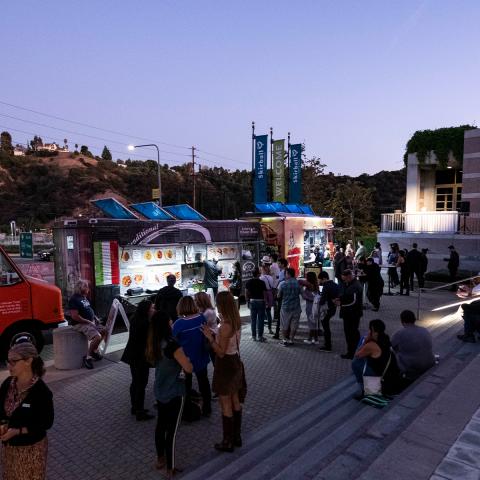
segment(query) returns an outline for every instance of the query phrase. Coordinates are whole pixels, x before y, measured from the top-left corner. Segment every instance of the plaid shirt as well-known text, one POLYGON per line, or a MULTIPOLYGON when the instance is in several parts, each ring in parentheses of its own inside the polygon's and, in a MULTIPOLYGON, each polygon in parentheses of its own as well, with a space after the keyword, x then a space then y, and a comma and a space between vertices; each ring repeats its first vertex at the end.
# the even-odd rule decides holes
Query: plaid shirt
POLYGON ((295 278, 290 278, 280 283, 278 296, 281 298, 281 309, 287 312, 301 311, 300 300, 301 288, 298 282, 295 278))

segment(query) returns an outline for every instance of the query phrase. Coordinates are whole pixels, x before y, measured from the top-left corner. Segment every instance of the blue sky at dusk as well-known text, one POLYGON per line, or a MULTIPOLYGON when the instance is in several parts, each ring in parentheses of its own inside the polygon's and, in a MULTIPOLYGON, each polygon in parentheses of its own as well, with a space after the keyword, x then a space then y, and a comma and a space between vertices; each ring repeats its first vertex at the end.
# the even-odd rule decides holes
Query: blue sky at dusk
POLYGON ((383 1, 267 1, 87 0, 81 2, 22 0, 2 4, 2 72, 0 79, 0 130, 9 130, 16 142, 24 142, 36 133, 49 140, 89 145, 96 155, 106 143, 115 158, 144 158, 149 152, 134 157, 126 149, 127 144, 141 141, 133 136, 171 144, 162 146, 162 161, 171 165, 188 161, 189 147, 195 145, 199 150, 199 164, 231 168, 251 168, 251 120, 256 122, 258 135, 273 127, 275 138, 284 138, 290 130, 293 143, 306 142, 307 156, 320 156, 329 171, 354 175, 401 168, 405 143, 415 130, 480 122, 480 97, 478 93, 480 74, 480 2, 475 0, 383 1), (5 103, 112 131, 107 132, 51 118, 10 106, 5 103))

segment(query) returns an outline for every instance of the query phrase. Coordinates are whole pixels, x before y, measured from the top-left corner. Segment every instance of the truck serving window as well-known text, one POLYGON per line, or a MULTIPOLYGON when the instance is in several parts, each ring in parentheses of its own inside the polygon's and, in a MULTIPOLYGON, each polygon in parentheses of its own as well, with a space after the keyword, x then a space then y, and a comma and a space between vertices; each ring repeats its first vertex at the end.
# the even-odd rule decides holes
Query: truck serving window
POLYGON ((4 254, 0 252, 0 286, 7 286, 16 284, 21 282, 21 279, 15 270, 12 265, 4 255, 4 254))

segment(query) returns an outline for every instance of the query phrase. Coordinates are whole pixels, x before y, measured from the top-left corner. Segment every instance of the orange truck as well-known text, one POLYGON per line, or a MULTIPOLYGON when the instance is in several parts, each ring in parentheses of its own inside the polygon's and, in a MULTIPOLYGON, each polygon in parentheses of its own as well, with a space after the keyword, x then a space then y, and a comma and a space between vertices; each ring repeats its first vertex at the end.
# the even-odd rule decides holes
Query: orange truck
POLYGON ((21 332, 29 332, 36 340, 37 348, 40 352, 44 345, 44 338, 41 331, 56 327, 64 321, 61 292, 59 288, 44 281, 25 276, 4 250, 0 246, 0 358, 5 360, 12 337, 21 332))

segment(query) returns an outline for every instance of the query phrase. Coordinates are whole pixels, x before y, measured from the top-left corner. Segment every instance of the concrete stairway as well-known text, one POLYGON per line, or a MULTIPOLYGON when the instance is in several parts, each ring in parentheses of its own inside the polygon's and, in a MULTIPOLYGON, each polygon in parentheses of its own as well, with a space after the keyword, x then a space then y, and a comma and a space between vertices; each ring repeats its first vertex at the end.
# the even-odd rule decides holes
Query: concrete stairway
POLYGON ((305 403, 285 416, 244 438, 244 447, 231 454, 218 454, 181 477, 186 480, 223 479, 247 480, 268 479, 282 480, 299 479, 324 479, 333 480, 362 478, 363 480, 380 479, 428 478, 464 425, 475 411, 480 401, 480 381, 478 387, 470 380, 480 364, 476 358, 479 348, 477 344, 464 344, 454 337, 460 328, 457 316, 452 315, 450 319, 431 329, 436 351, 441 357, 441 362, 382 410, 361 404, 351 398, 357 388, 352 375, 327 391, 305 403), (422 475, 415 474, 415 458, 403 457, 401 448, 405 449, 409 441, 419 443, 421 438, 427 445, 430 438, 422 421, 427 421, 442 435, 441 431, 448 430, 448 435, 431 451, 416 459, 422 463, 422 475), (452 397, 456 402, 463 401, 457 397, 462 385, 476 391, 469 397, 468 406, 462 405, 462 413, 455 415, 455 427, 448 428, 449 419, 445 409, 452 406, 452 397), (440 411, 444 412, 440 424, 431 419, 440 411), (416 435, 414 425, 423 425, 423 430, 416 435), (388 472, 382 466, 386 464, 390 465, 388 472))

